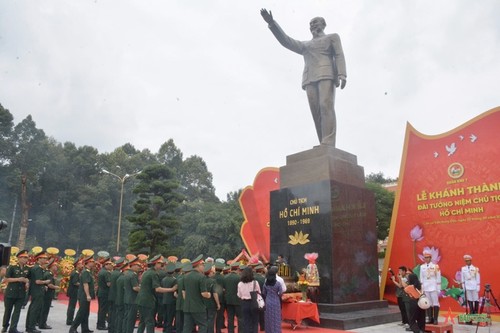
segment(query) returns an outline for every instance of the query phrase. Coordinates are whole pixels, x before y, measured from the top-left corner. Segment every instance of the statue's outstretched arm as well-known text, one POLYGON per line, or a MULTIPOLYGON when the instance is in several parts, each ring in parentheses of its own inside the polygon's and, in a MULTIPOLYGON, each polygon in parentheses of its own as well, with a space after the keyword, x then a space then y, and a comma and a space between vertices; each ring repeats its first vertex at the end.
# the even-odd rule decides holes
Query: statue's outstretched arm
POLYGON ((261 12, 261 15, 266 23, 270 24, 274 21, 271 10, 268 12, 267 10, 263 8, 260 12, 261 12))

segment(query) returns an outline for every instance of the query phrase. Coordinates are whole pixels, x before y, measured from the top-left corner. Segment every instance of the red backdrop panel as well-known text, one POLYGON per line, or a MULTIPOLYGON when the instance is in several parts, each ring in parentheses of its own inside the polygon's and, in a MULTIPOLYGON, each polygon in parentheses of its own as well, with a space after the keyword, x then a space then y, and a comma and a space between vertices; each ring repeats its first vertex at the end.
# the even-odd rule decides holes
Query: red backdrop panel
POLYGON ((448 287, 443 286, 441 308, 462 311, 460 304, 461 297, 456 274, 464 264, 463 254, 472 254, 474 265, 478 266, 481 274, 481 286, 480 297, 484 292, 484 283, 490 283, 496 297, 500 297, 500 120, 500 108, 495 108, 444 134, 433 136, 424 135, 418 132, 408 123, 407 128, 399 180, 399 186, 393 212, 388 247, 382 279, 381 293, 385 299, 395 300, 393 283, 387 277, 387 271, 390 266, 395 272, 400 265, 415 267, 423 262, 420 256, 425 246, 433 250, 433 261, 438 263, 444 276, 448 282, 448 287))

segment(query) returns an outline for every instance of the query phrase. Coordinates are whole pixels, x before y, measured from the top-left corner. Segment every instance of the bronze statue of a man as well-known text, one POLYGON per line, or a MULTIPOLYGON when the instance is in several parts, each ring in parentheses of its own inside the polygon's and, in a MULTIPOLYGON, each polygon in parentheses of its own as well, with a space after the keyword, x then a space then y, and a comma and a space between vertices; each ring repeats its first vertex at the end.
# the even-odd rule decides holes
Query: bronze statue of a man
POLYGON ((334 107, 335 91, 337 87, 344 88, 346 84, 346 65, 339 34, 325 34, 326 21, 321 17, 315 17, 310 22, 310 28, 313 38, 309 41, 299 41, 289 37, 285 33, 273 18, 272 13, 262 8, 261 13, 263 18, 268 24, 269 28, 276 38, 283 46, 296 53, 303 55, 305 63, 302 82, 302 87, 306 92, 320 143, 326 145, 335 146, 336 140, 336 119, 334 107))

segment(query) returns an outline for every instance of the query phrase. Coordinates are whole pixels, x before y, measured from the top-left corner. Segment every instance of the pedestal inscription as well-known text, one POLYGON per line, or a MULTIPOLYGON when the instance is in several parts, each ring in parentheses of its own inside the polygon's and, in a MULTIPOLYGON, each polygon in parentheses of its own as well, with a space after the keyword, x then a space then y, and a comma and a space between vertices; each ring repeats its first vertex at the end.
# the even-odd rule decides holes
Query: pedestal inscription
POLYGON ((281 254, 287 258, 294 272, 308 265, 303 254, 310 252, 318 252, 319 256, 316 262, 320 275, 320 302, 334 304, 378 299, 378 270, 376 252, 376 242, 373 195, 370 191, 333 181, 324 181, 317 183, 282 189, 271 192, 271 258, 281 254))

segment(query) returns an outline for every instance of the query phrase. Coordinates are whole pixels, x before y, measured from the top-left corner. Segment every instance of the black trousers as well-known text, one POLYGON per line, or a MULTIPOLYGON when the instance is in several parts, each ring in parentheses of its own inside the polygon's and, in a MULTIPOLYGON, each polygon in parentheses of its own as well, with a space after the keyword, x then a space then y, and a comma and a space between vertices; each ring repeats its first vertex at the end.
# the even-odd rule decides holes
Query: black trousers
MULTIPOLYGON (((258 331, 259 313, 259 309, 252 309, 251 300, 242 300, 241 305, 242 315, 243 319, 243 333, 257 333, 258 331)), ((242 331, 239 330, 239 333, 242 333, 242 331)))
POLYGON ((416 300, 411 300, 409 303, 410 307, 409 311, 410 313, 409 321, 410 329, 415 333, 417 333, 421 331, 425 331, 425 310, 421 309, 418 305, 416 300))
POLYGON ((397 301, 401 315, 403 325, 404 324, 408 324, 408 318, 406 309, 405 304, 402 297, 397 297, 397 301))

